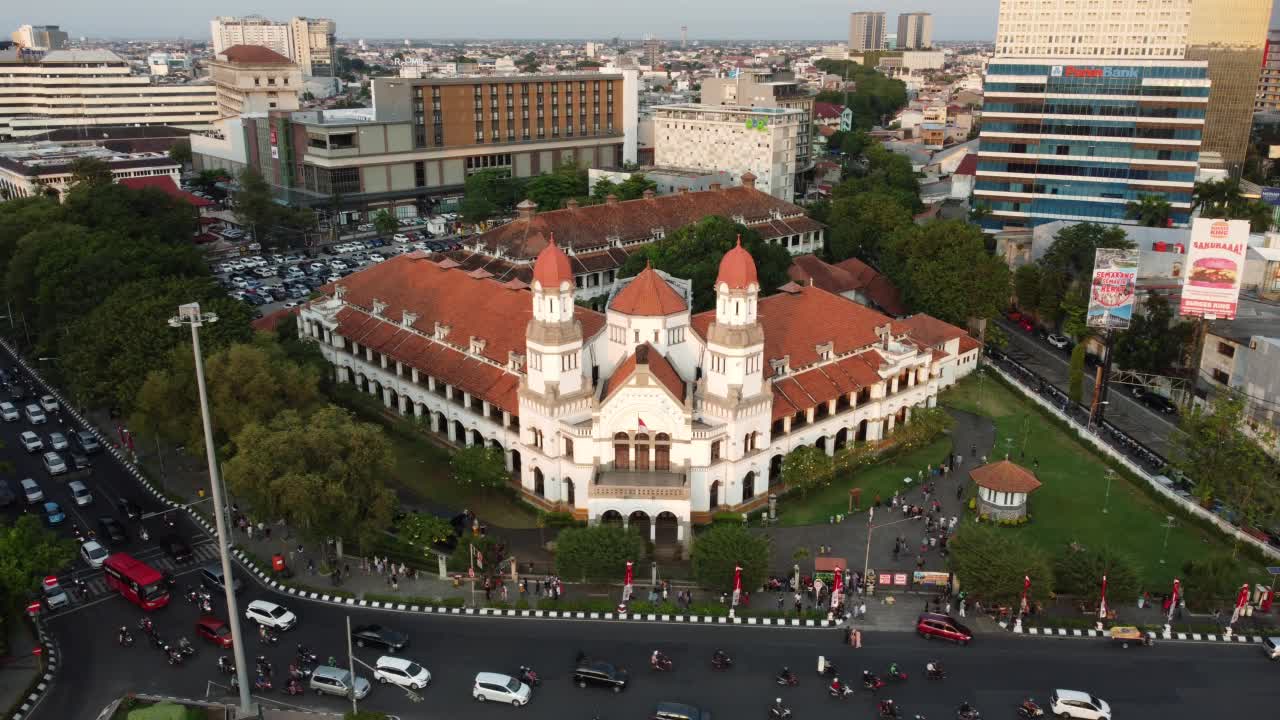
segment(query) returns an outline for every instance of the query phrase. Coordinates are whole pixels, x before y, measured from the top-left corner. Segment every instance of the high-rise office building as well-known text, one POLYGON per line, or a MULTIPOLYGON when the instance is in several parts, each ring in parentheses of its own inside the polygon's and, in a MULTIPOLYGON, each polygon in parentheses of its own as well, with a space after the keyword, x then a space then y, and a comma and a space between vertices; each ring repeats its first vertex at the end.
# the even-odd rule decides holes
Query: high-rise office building
POLYGON ((911 50, 927 49, 932 47, 933 18, 931 13, 923 12, 899 13, 896 43, 896 49, 911 50))
POLYGON ((687 26, 683 25, 681 27, 681 48, 683 49, 687 48, 687 26))
POLYGON ((19 29, 11 34, 11 40, 24 49, 41 51, 62 50, 68 47, 68 34, 56 25, 35 26, 31 25, 21 25, 19 29))
POLYGON ((266 47, 298 64, 306 75, 331 76, 335 74, 334 65, 336 41, 336 22, 323 18, 294 17, 288 22, 279 22, 260 16, 233 17, 219 16, 210 21, 214 55, 231 47, 245 45, 266 47))
POLYGON ((1272 8, 1272 0, 1192 0, 1186 59, 1207 61, 1212 89, 1206 120, 1202 151, 1218 153, 1231 176, 1238 176, 1243 169, 1252 127, 1252 118, 1272 8))
POLYGON ((1202 150, 1218 153, 1231 173, 1238 174, 1244 163, 1273 0, 1090 0, 1088 6, 1071 0, 1001 0, 995 57, 1027 57, 1071 59, 1156 58, 1203 60, 1208 62, 1208 79, 1214 87, 1208 106, 1202 150))
POLYGON ((849 46, 850 51, 877 51, 883 49, 885 44, 885 13, 878 11, 859 11, 850 14, 849 46))
POLYGON ((1280 30, 1273 29, 1269 31, 1262 64, 1257 94, 1255 101, 1255 111, 1268 111, 1273 112, 1280 111, 1280 30))
POLYGON ((647 36, 644 41, 644 55, 647 65, 652 68, 656 68, 660 63, 662 44, 660 40, 651 36, 647 36))

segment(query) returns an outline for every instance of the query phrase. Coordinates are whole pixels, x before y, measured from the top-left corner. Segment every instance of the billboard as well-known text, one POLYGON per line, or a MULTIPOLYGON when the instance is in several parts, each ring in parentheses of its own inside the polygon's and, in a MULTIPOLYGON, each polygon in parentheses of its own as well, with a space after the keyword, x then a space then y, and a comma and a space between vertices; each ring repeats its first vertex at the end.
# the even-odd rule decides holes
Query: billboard
POLYGON ((1092 328, 1123 330, 1129 327, 1133 311, 1140 251, 1108 248, 1098 248, 1095 254, 1095 262, 1091 285, 1086 324, 1092 328))
POLYGON ((1180 313, 1185 316, 1195 316, 1210 319, 1234 319, 1237 309, 1239 291, 1244 270, 1250 226, 1249 221, 1200 218, 1193 221, 1190 247, 1187 258, 1187 269, 1182 290, 1180 313))

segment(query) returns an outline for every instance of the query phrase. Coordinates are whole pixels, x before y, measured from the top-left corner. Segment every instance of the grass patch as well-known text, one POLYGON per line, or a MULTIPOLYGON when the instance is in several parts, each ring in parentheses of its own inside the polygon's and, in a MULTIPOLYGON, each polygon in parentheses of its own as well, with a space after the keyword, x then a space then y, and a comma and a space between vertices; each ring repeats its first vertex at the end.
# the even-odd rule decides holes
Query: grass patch
MULTIPOLYGON (((972 375, 946 391, 939 398, 947 406, 992 418, 996 427, 995 446, 990 457, 1010 456, 1014 461, 1032 468, 1038 460, 1037 476, 1044 485, 1030 497, 1031 522, 1013 531, 1055 556, 1073 541, 1092 548, 1108 545, 1132 554, 1140 564, 1145 586, 1154 592, 1166 590, 1187 560, 1232 552, 1231 543, 1217 532, 1183 518, 1185 513, 1166 504, 1138 484, 1143 481, 1124 472, 1115 472, 1108 486, 1107 471, 1111 466, 1101 454, 1020 393, 991 374, 983 378, 972 375), (1166 516, 1178 518, 1169 533, 1165 550, 1166 516)), ((1252 563, 1245 563, 1244 572, 1262 572, 1252 563)))
POLYGON ((863 510, 873 504, 878 493, 885 502, 898 490, 916 485, 907 486, 902 480, 906 477, 916 478, 918 473, 929 465, 938 465, 951 451, 951 439, 944 436, 923 447, 903 453, 889 450, 889 454, 872 466, 840 477, 803 497, 796 493, 789 494, 779 501, 779 524, 783 526, 826 524, 832 515, 847 514, 850 488, 862 488, 860 503, 863 510))

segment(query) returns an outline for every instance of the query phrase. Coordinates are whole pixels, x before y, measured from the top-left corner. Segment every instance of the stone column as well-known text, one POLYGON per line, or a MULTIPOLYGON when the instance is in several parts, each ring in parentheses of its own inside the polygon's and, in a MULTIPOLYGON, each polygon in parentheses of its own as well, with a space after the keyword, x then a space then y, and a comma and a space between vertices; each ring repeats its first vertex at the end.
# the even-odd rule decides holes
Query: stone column
POLYGON ((399 411, 402 416, 409 414, 409 400, 403 393, 398 396, 399 411))
POLYGON ((510 428, 511 415, 509 412, 504 410, 502 413, 502 428, 510 428))
POLYGON ((427 380, 428 390, 432 392, 436 392, 436 378, 432 376, 428 376, 427 380))
POLYGON ((656 542, 656 516, 650 519, 649 526, 649 538, 650 542, 656 542))
POLYGON ((416 368, 411 368, 411 379, 414 384, 419 384, 420 382, 419 370, 416 368))
POLYGON ((457 438, 455 437, 456 431, 456 427, 455 423, 451 422, 447 415, 442 417, 445 424, 448 438, 451 442, 457 443, 457 438))
POLYGON ((340 366, 336 368, 337 372, 337 381, 341 383, 348 383, 352 381, 350 368, 340 366))
POLYGON ((391 389, 387 387, 383 387, 382 392, 384 404, 388 408, 392 406, 392 393, 391 389))
POLYGON ((828 456, 834 456, 835 450, 835 435, 828 435, 826 438, 825 447, 825 451, 828 456))
POLYGON ((927 397, 926 406, 932 408, 936 407, 937 395, 931 395, 927 397))

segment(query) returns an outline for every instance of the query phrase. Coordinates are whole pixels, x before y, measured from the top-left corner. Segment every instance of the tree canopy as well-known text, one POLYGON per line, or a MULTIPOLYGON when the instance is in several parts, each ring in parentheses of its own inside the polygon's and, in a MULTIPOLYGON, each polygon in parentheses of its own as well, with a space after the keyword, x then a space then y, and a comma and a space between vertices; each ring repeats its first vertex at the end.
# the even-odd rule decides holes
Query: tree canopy
POLYGON ((679 228, 657 241, 640 247, 629 256, 620 271, 622 278, 638 274, 648 261, 654 268, 692 282, 694 313, 715 308, 715 293, 714 284, 724 253, 733 248, 738 237, 755 261, 762 292, 770 292, 789 281, 787 270, 791 262, 790 254, 781 246, 765 243, 754 230, 719 216, 710 216, 690 225, 679 228))
POLYGON ((971 522, 963 524, 948 546, 950 550, 949 564, 964 589, 988 606, 998 605, 1012 608, 1016 613, 1024 587, 1024 578, 1030 577, 1031 585, 1028 600, 1043 601, 1048 599, 1054 587, 1054 577, 1049 559, 1043 551, 1021 539, 1015 530, 971 522))
POLYGON ((50 573, 69 564, 75 558, 76 550, 72 540, 63 538, 44 528, 34 514, 22 514, 12 521, 0 519, 0 613, 7 614, 18 609, 39 590, 41 579, 50 573))
POLYGON ((1241 219, 1249 221, 1253 232, 1265 232, 1271 228, 1274 208, 1260 200, 1248 198, 1242 194, 1239 179, 1225 179, 1196 183, 1193 195, 1193 209, 1198 209, 1201 216, 1208 218, 1241 219))
POLYGON ((640 199, 646 190, 657 190, 657 183, 648 179, 641 173, 634 173, 621 182, 615 182, 607 178, 598 179, 591 191, 591 199, 597 202, 605 202, 610 194, 615 195, 621 201, 640 199))
POLYGON ((1155 374, 1164 374, 1180 359, 1191 340, 1194 332, 1194 324, 1189 321, 1178 320, 1169 301, 1160 295, 1151 294, 1145 301, 1145 312, 1133 314, 1129 328, 1117 334, 1114 345, 1114 360, 1122 368, 1155 374))
POLYGON ((510 476, 506 469, 503 451, 499 448, 479 444, 457 450, 453 455, 450 462, 451 469, 456 482, 465 487, 481 490, 488 490, 500 488, 508 482, 510 476))
POLYGON ((575 527, 564 528, 557 537, 555 557, 557 573, 569 579, 602 582, 615 582, 624 578, 626 561, 637 562, 644 557, 644 541, 637 532, 614 525, 602 524, 583 528, 575 527))
POLYGON ((301 245, 307 232, 314 229, 316 222, 314 213, 311 209, 290 207, 277 202, 271 187, 261 173, 252 168, 247 168, 239 175, 239 189, 235 194, 235 213, 238 220, 251 228, 260 243, 280 247, 293 247, 301 245))
POLYGON ((1276 510, 1272 505, 1280 495, 1280 476, 1275 463, 1262 448, 1275 446, 1276 436, 1246 413, 1246 397, 1237 391, 1221 393, 1206 406, 1195 404, 1180 417, 1179 425, 1184 434, 1175 451, 1174 466, 1196 484, 1196 494, 1204 500, 1220 498, 1250 524, 1256 524, 1260 517, 1276 510), (1257 439, 1246 434, 1246 428, 1251 428, 1257 439))
POLYGON ((691 559, 694 576, 702 587, 714 590, 732 590, 735 564, 742 567, 742 585, 747 591, 760 586, 767 575, 769 552, 769 537, 751 532, 741 525, 734 524, 716 525, 700 533, 694 540, 691 559))
POLYGON ((1096 604, 1101 599, 1101 581, 1104 574, 1107 579, 1108 606, 1116 607, 1133 603, 1143 591, 1141 567, 1135 558, 1112 547, 1104 545, 1098 548, 1068 547, 1055 559, 1054 566, 1055 592, 1072 595, 1082 600, 1096 604))
POLYGON ((892 115, 906 105, 908 97, 905 83, 882 75, 874 69, 874 61, 869 61, 869 65, 863 65, 850 61, 820 59, 814 65, 824 72, 840 76, 856 84, 856 89, 850 93, 836 93, 836 97, 818 98, 821 100, 845 105, 852 110, 854 127, 864 130, 883 124, 888 116, 892 115))
POLYGON ((784 457, 781 472, 783 481, 789 489, 798 489, 803 497, 809 491, 830 480, 833 469, 832 459, 823 451, 811 445, 803 445, 792 450, 784 457))
POLYGON ((900 289, 908 306, 963 328, 971 318, 990 318, 999 313, 1008 301, 1011 284, 1011 274, 1006 263, 988 252, 980 229, 965 221, 934 221, 923 226, 910 226, 894 236, 882 261, 882 268, 900 289))
POLYGON ((524 195, 537 204, 540 211, 560 209, 568 199, 588 196, 588 173, 569 162, 557 167, 551 172, 527 179, 524 183, 524 195))

